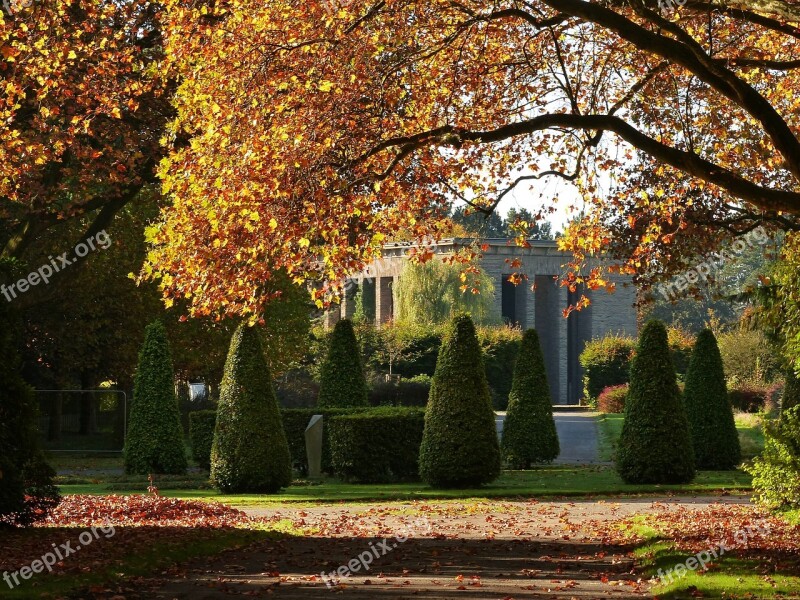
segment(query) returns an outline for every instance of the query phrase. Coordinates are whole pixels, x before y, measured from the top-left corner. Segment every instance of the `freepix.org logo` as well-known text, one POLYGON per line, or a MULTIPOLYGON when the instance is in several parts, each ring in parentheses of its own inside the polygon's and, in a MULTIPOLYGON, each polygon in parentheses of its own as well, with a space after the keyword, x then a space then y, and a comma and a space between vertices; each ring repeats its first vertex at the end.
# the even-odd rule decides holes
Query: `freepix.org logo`
POLYGON ((35 0, 2 0, 3 6, 8 14, 13 14, 32 6, 35 0))

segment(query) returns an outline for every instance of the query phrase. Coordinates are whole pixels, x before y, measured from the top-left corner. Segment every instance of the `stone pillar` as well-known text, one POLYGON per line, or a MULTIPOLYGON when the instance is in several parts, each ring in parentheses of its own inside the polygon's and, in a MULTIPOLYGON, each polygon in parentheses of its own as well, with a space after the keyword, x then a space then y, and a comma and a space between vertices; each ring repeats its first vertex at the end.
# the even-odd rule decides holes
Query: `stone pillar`
POLYGON ((559 364, 559 396, 558 403, 565 404, 568 402, 568 366, 569 348, 568 344, 569 334, 568 328, 569 326, 568 319, 563 317, 563 311, 567 308, 569 300, 569 292, 568 287, 563 286, 559 286, 554 297, 557 303, 556 311, 558 320, 559 364))
POLYGON ((393 277, 378 277, 376 283, 376 324, 379 328, 382 324, 389 322, 393 317, 393 277))

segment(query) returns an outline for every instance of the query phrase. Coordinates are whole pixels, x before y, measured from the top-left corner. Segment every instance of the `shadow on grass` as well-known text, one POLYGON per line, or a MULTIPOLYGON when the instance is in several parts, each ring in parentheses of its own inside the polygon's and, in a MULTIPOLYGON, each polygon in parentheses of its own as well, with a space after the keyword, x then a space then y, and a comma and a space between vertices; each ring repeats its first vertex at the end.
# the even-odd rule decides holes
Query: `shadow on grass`
MULTIPOLYGON (((412 538, 402 542, 396 538, 287 536, 264 543, 259 542, 242 551, 229 553, 213 561, 198 561, 166 583, 162 580, 137 582, 137 593, 126 593, 126 599, 206 599, 245 596, 296 599, 364 598, 393 599, 511 598, 525 600, 545 598, 604 597, 622 599, 641 598, 643 590, 629 574, 633 562, 626 555, 627 548, 607 548, 600 545, 567 540, 546 542, 511 539, 444 539, 432 537, 412 538), (347 576, 333 575, 341 566, 351 571, 347 576)), ((81 598, 99 600, 102 596, 86 592, 81 598)))
POLYGON ((91 528, 45 527, 0 530, 0 598, 18 598, 61 597, 78 588, 106 588, 125 578, 137 576, 152 576, 175 564, 201 557, 213 555, 231 548, 238 548, 257 542, 280 537, 273 532, 228 528, 194 528, 188 522, 186 527, 120 527, 104 529, 98 526, 94 535, 91 528), (49 553, 51 557, 46 561, 55 562, 51 571, 41 565, 39 574, 26 570, 49 553), (22 568, 29 578, 23 578, 22 568))

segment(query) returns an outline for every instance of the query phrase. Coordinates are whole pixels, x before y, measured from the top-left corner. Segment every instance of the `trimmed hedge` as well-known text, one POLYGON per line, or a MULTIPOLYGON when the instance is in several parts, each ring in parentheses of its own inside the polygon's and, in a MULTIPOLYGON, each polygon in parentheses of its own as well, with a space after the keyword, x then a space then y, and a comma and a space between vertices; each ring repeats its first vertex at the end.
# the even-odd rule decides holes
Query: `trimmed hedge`
POLYGON ((586 344, 579 358, 580 363, 583 369, 583 390, 584 402, 591 405, 595 405, 601 392, 606 388, 628 383, 630 362, 636 346, 635 340, 621 335, 609 335, 602 338, 592 340, 586 344))
POLYGON ((211 459, 211 480, 218 489, 227 493, 273 493, 290 484, 292 475, 289 449, 259 333, 252 327, 242 323, 233 334, 222 381, 211 459))
POLYGON ((374 410, 367 407, 356 407, 352 408, 320 408, 298 409, 283 409, 281 413, 288 444, 293 469, 303 476, 308 474, 308 465, 305 440, 305 431, 312 416, 319 414, 323 416, 323 437, 322 470, 326 473, 332 474, 329 436, 331 419, 335 416, 354 414, 374 410))
POLYGON ((649 321, 643 329, 631 367, 631 379, 625 414, 625 418, 616 456, 616 468, 625 483, 643 483, 674 484, 691 482, 695 475, 695 465, 694 452, 686 409, 680 394, 668 345, 666 328, 660 321, 649 321))
POLYGON ((683 397, 689 419, 697 468, 709 470, 729 470, 735 468, 741 460, 741 450, 732 410, 728 397, 722 360, 715 336, 711 330, 705 328, 698 336, 688 369, 683 397))
POLYGON ((429 396, 431 384, 431 377, 424 375, 419 375, 412 378, 398 381, 381 381, 373 383, 369 393, 369 402, 371 406, 406 406, 425 407, 429 396))
POLYGON ((214 436, 217 414, 217 410, 205 410, 189 412, 189 436, 193 459, 201 466, 206 469, 210 469, 210 459, 214 436))
POLYGON ((472 487, 491 482, 500 474, 501 458, 495 423, 495 416, 491 403, 482 354, 472 320, 466 314, 455 317, 441 348, 426 411, 424 432, 419 461, 421 478, 433 487, 446 488, 472 487))
POLYGON ((368 390, 361 358, 360 348, 355 335, 352 322, 346 318, 336 323, 330 338, 326 357, 320 372, 320 388, 318 400, 318 406, 328 408, 342 408, 362 406, 368 406, 368 390))
POLYGON ((742 383, 729 389, 728 394, 728 399, 731 406, 735 410, 751 413, 755 413, 763 411, 767 411, 777 407, 772 406, 774 397, 780 388, 775 384, 769 385, 761 385, 754 383, 742 383))
POLYGON ((160 321, 154 321, 146 329, 144 342, 139 355, 128 435, 125 444, 124 457, 126 473, 145 475, 153 473, 166 474, 184 474, 188 466, 179 409, 175 391, 173 365, 165 327, 160 321))
POLYGON ((560 453, 559 441, 554 422, 550 389, 547 379, 544 359, 537 332, 530 328, 523 335, 514 373, 513 382, 509 398, 507 414, 504 425, 501 445, 504 458, 513 468, 528 469, 534 463, 545 463, 553 461, 560 453))
POLYGON ((418 462, 420 446, 423 437, 425 411, 418 408, 379 408, 351 414, 332 416, 328 424, 331 462, 332 469, 335 475, 345 481, 361 483, 384 483, 418 479, 418 462))
POLYGON ((629 384, 622 384, 620 385, 607 387, 602 391, 598 397, 597 406, 597 410, 602 413, 611 413, 615 414, 624 413, 625 409, 626 401, 629 390, 629 384))

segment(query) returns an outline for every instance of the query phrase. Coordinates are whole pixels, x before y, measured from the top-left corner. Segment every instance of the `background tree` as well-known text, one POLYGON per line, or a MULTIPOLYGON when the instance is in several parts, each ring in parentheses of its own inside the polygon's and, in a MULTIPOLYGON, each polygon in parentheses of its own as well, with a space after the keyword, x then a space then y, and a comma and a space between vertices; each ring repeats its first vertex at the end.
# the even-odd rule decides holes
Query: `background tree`
POLYGON ((154 321, 147 328, 143 345, 139 357, 128 434, 126 439, 124 456, 126 472, 140 474, 158 473, 179 474, 186 473, 187 459, 175 390, 175 383, 169 346, 164 325, 159 321, 154 321))
POLYGON ((288 445, 259 334, 254 328, 241 324, 233 335, 223 378, 211 456, 211 479, 220 490, 229 493, 274 493, 291 483, 291 460, 288 445))
POLYGON ((502 438, 502 449, 505 459, 516 468, 530 468, 532 463, 550 462, 559 456, 560 450, 559 441, 553 416, 551 392, 547 379, 543 355, 537 332, 530 328, 523 335, 516 363, 502 438))
MULTIPOLYGON (((54 472, 46 463, 39 444, 37 423, 38 409, 33 391, 20 375, 20 363, 13 337, 15 331, 20 331, 8 303, 0 301, 0 355, 3 359, 0 363, 0 526, 9 524, 26 525, 47 516, 49 510, 59 503, 59 492, 53 483, 54 472)), ((7 261, 0 261, 0 282, 7 283, 14 279, 8 275, 15 272, 7 261)))
POLYGON ((689 482, 695 477, 695 462, 692 440, 686 410, 677 385, 675 372, 668 345, 666 328, 660 321, 649 321, 642 330, 630 371, 630 385, 625 408, 625 419, 616 456, 616 469, 626 483, 657 483, 668 484, 689 482))
POLYGON ((477 486, 491 482, 500 474, 500 453, 490 395, 481 350, 472 321, 468 316, 462 315, 454 319, 440 350, 426 411, 424 432, 420 452, 420 477, 434 487, 452 488, 477 486))
POLYGON ((342 319, 336 324, 330 337, 327 355, 320 369, 320 388, 318 400, 318 407, 345 407, 368 406, 368 393, 366 380, 362 363, 360 350, 351 321, 347 319, 342 319))
POLYGON ((252 315, 270 296, 262 288, 272 266, 286 267, 296 279, 320 282, 314 297, 321 303, 339 294, 339 284, 379 255, 384 242, 400 230, 418 237, 441 235, 448 207, 455 199, 489 213, 507 196, 526 187, 543 198, 536 212, 551 210, 553 197, 536 180, 559 178, 575 185, 587 204, 583 217, 560 237, 560 246, 577 254, 565 282, 591 289, 614 284, 590 258, 609 248, 644 283, 685 269, 686 261, 761 223, 796 229, 800 212, 800 144, 795 90, 800 86, 800 9, 785 0, 765 2, 687 0, 678 11, 661 10, 658 0, 592 2, 549 0, 451 3, 446 1, 348 2, 332 18, 323 2, 276 4, 244 0, 232 11, 227 4, 190 6, 171 0, 165 14, 168 62, 183 76, 173 130, 191 132, 193 143, 177 138, 163 167, 164 189, 173 202, 150 232, 154 247, 144 274, 162 278, 167 298, 192 297, 191 311, 252 315), (454 88, 465 101, 452 103, 454 88))
POLYGON ((446 323, 459 313, 468 313, 478 324, 497 324, 500 317, 494 307, 495 288, 492 280, 481 267, 473 266, 466 271, 457 264, 448 264, 438 260, 431 260, 423 264, 409 262, 404 265, 403 272, 395 286, 395 312, 398 321, 405 323, 432 324, 446 323))
POLYGON ((741 462, 741 450, 731 405, 729 400, 722 360, 715 336, 711 330, 705 329, 698 335, 686 375, 684 398, 691 431, 697 468, 709 470, 725 470, 734 468, 741 462))

